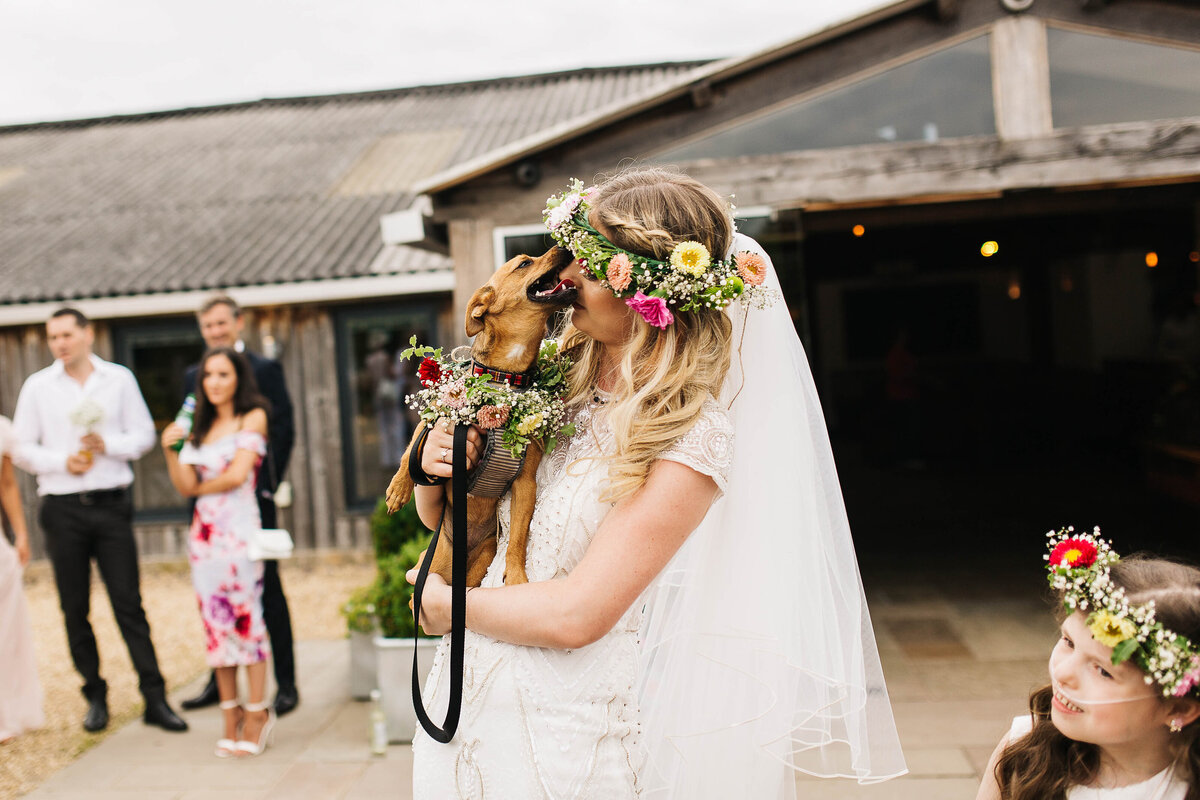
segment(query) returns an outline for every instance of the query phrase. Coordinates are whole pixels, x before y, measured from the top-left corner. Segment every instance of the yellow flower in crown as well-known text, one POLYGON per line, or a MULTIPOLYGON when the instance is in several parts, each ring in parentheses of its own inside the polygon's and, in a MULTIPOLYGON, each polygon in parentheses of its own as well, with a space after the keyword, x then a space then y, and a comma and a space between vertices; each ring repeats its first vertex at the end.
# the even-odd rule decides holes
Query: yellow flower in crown
POLYGON ((1105 610, 1100 610, 1091 615, 1088 621, 1088 626, 1095 640, 1108 647, 1115 647, 1122 642, 1135 637, 1138 632, 1138 626, 1128 618, 1117 615, 1105 610))
POLYGON ((670 256, 670 263, 678 270, 695 277, 702 275, 711 263, 711 257, 709 251, 702 243, 688 241, 678 244, 673 250, 670 256))

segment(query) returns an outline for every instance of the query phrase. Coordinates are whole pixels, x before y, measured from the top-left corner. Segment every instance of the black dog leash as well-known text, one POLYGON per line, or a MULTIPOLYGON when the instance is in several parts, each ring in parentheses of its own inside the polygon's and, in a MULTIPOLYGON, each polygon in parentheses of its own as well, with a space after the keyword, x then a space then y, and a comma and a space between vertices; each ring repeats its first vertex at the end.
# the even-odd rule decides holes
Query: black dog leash
MULTIPOLYGON (((458 425, 454 430, 452 465, 453 516, 451 641, 450 658, 450 698, 443 727, 438 727, 429 717, 423 704, 417 660, 417 649, 414 645, 412 681, 412 695, 415 712, 422 727, 431 738, 440 743, 451 742, 459 723, 461 711, 463 678, 467 557, 467 489, 466 444, 469 425, 458 425)), ((422 597, 432 557, 445 524, 445 499, 439 525, 430 542, 426 556, 419 568, 413 599, 415 620, 419 623, 422 597)), ((413 454, 423 453, 424 435, 419 447, 413 449, 413 454)), ((410 456, 410 471, 414 459, 410 456)), ((414 630, 414 644, 418 636, 414 630)))

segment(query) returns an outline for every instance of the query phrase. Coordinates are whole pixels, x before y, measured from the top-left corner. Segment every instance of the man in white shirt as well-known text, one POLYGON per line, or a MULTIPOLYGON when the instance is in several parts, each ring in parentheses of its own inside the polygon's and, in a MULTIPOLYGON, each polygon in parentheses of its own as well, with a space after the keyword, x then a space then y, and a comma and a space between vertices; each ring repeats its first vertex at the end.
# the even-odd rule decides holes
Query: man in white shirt
POLYGON ((22 386, 13 420, 18 465, 38 476, 39 516, 56 581, 72 659, 84 682, 83 692, 90 705, 83 724, 88 732, 108 726, 107 685, 100 674, 97 645, 88 619, 91 558, 96 560, 121 632, 139 676, 140 689, 145 699, 144 721, 174 732, 188 729, 186 723, 169 707, 141 599, 137 550, 132 531, 131 462, 146 453, 156 442, 156 429, 134 377, 126 367, 104 361, 91 353, 94 334, 88 319, 75 309, 60 309, 47 321, 47 339, 56 363, 30 376, 22 386))

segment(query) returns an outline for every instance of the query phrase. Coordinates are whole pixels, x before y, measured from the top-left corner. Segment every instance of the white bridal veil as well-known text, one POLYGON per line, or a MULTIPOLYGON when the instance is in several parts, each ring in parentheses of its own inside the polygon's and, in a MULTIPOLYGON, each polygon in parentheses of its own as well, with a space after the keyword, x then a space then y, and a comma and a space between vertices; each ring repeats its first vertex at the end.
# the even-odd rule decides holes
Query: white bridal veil
MULTIPOLYGON (((727 797, 770 800, 794 798, 795 772, 876 782, 906 773, 875 642, 824 418, 806 356, 785 305, 780 299, 768 309, 747 309, 737 302, 727 309, 734 321, 734 355, 719 403, 730 410, 735 432, 734 457, 727 491, 648 591, 641 640, 640 704, 648 761, 643 773, 644 797, 655 800, 727 797)), ((753 239, 737 233, 732 251, 753 250, 769 263, 766 285, 779 291, 779 279, 765 252, 753 239)))

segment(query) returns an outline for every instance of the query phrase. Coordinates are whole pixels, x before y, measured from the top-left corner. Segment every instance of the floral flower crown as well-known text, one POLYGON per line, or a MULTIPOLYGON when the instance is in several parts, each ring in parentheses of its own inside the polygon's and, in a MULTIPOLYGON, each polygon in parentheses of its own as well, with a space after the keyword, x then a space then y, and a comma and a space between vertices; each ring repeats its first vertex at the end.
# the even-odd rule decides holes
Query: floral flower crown
POLYGON ((675 320, 670 306, 686 311, 707 308, 723 309, 736 298, 752 299, 759 308, 774 301, 774 291, 761 286, 767 271, 765 259, 751 251, 740 251, 727 260, 716 260, 704 245, 693 240, 678 243, 666 261, 649 258, 617 247, 594 228, 588 218, 589 202, 597 190, 594 186, 585 189, 581 181, 574 179, 569 189, 548 199, 543 215, 546 226, 558 244, 571 252, 605 286, 652 325, 664 329, 675 320))
POLYGON ((457 348, 444 358, 442 349, 418 345, 413 335, 409 347, 401 353, 401 358, 419 357, 418 378, 423 388, 405 398, 405 402, 429 423, 441 418, 451 419, 457 424, 474 424, 486 432, 499 434, 501 444, 518 459, 533 439, 541 442, 547 455, 554 449, 558 435, 573 436, 574 426, 562 424, 565 414, 563 398, 567 388, 566 373, 571 365, 571 360, 559 352, 555 341, 547 340, 542 343, 536 365, 537 377, 529 388, 520 390, 487 374, 473 374, 468 347, 457 348))
POLYGON ((1187 638, 1169 630, 1156 620, 1154 601, 1136 606, 1126 598, 1124 589, 1115 585, 1110 576, 1110 568, 1121 559, 1099 535, 1099 526, 1090 534, 1074 534, 1074 528, 1048 532, 1050 552, 1047 556, 1050 586, 1063 593, 1065 608, 1069 611, 1088 612, 1087 624, 1096 641, 1113 649, 1112 664, 1118 664, 1131 659, 1144 671, 1146 684, 1158 684, 1164 696, 1184 697, 1200 685, 1200 650, 1187 638))

